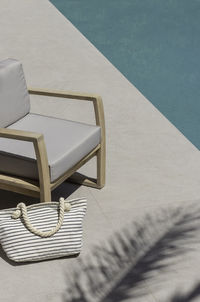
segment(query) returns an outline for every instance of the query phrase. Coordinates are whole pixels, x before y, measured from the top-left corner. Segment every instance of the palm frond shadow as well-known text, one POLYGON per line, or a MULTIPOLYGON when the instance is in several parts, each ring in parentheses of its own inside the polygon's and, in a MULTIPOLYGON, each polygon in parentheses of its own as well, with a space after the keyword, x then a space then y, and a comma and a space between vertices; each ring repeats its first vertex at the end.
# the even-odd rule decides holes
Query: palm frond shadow
MULTIPOLYGON (((63 301, 68 302, 117 302, 140 296, 144 296, 147 294, 144 282, 150 278, 155 278, 156 273, 169 269, 174 263, 178 261, 178 256, 191 250, 199 240, 200 215, 198 215, 199 211, 194 206, 186 209, 179 208, 168 210, 164 210, 154 215, 147 215, 142 222, 138 223, 134 222, 130 224, 120 232, 116 232, 110 239, 94 247, 86 259, 78 258, 77 268, 67 275, 67 286, 66 291, 63 296, 63 301)), ((170 302, 180 302, 177 297, 170 302)), ((183 300, 184 302, 190 300, 183 300)))
POLYGON ((199 296, 200 296, 200 283, 197 283, 193 288, 192 290, 185 294, 176 293, 170 300, 170 302, 191 302, 199 296))

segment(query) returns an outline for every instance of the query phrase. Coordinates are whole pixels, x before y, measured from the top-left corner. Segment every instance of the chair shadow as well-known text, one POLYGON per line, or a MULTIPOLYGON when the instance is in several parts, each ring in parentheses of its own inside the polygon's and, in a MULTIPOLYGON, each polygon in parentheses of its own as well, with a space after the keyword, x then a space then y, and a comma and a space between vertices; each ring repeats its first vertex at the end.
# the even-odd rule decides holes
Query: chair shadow
MULTIPOLYGON (((28 196, 13 192, 4 190, 0 190, 0 210, 8 208, 11 208, 16 207, 19 202, 23 202, 27 205, 28 205, 40 202, 39 198, 36 198, 28 196)), ((80 187, 80 185, 66 182, 64 182, 54 190, 52 192, 52 201, 58 201, 60 197, 68 198, 72 194, 80 187)))
MULTIPOLYGON (((188 252, 195 248, 195 244, 199 243, 200 216, 199 205, 196 206, 175 208, 170 210, 164 210, 154 215, 147 215, 142 223, 134 222, 121 231, 116 233, 107 241, 93 247, 89 255, 83 259, 81 258, 77 260, 77 266, 71 274, 66 274, 66 290, 63 296, 63 302, 114 302, 125 301, 129 299, 133 301, 137 297, 145 297, 148 293, 145 286, 145 281, 150 279, 155 279, 159 272, 169 270, 174 264, 178 262, 179 256, 188 252)), ((181 295, 174 296, 170 302, 189 302, 195 297, 200 294, 200 286, 198 285, 186 296, 181 299, 181 295)))

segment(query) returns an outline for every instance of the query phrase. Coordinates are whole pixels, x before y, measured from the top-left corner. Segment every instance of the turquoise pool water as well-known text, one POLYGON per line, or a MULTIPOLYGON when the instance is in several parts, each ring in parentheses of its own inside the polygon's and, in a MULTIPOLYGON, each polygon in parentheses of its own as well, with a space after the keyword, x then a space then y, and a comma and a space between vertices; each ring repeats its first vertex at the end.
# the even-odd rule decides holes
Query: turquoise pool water
POLYGON ((200 148, 200 0, 50 0, 118 69, 152 102, 196 147, 200 148))

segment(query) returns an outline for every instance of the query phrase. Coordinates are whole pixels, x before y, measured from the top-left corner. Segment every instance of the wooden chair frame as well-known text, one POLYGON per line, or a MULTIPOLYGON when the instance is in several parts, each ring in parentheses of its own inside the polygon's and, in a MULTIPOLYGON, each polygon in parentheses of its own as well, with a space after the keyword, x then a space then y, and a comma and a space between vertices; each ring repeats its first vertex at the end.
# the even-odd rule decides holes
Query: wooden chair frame
POLYGON ((39 176, 39 182, 15 176, 12 176, 4 174, 0 174, 0 189, 12 191, 26 195, 29 195, 35 197, 40 197, 41 202, 51 202, 51 191, 67 179, 73 182, 96 188, 101 189, 105 184, 105 125, 103 105, 101 97, 97 95, 77 93, 73 92, 42 89, 38 89, 28 88, 29 94, 54 97, 58 97, 66 99, 75 99, 79 100, 90 101, 93 103, 95 115, 96 125, 101 126, 101 140, 99 145, 98 145, 88 154, 69 170, 67 171, 54 182, 50 182, 49 167, 45 143, 43 134, 18 130, 4 128, 0 128, 0 137, 12 139, 32 142, 34 146, 39 176), (88 178, 81 174, 76 172, 78 169, 94 156, 97 156, 97 179, 88 178))

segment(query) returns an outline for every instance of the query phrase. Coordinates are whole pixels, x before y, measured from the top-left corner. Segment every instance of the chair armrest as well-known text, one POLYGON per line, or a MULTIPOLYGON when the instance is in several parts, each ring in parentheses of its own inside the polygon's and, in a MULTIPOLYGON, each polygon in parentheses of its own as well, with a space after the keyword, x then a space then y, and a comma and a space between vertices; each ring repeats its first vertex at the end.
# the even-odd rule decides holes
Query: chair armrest
POLYGON ((94 110, 95 114, 96 124, 100 126, 102 130, 102 133, 105 137, 105 125, 104 112, 102 99, 100 96, 92 94, 79 93, 66 91, 61 91, 45 89, 35 88, 28 88, 28 90, 30 94, 48 96, 64 98, 69 99, 73 99, 91 101, 93 102, 94 110))
POLYGON ((0 137, 25 141, 29 141, 36 142, 41 139, 43 139, 43 135, 38 133, 31 132, 19 130, 12 129, 6 128, 0 128, 0 137))
POLYGON ((11 139, 26 141, 32 142, 33 143, 36 156, 37 165, 38 169, 40 184, 43 183, 48 183, 50 177, 49 174, 48 160, 47 155, 45 143, 43 134, 39 134, 39 133, 25 131, 12 129, 4 128, 0 128, 0 137, 11 139))
POLYGON ((28 92, 31 94, 49 96, 66 98, 83 100, 92 101, 100 96, 98 96, 98 95, 82 93, 73 92, 69 91, 67 91, 61 90, 63 91, 57 90, 45 89, 28 87, 28 92))

